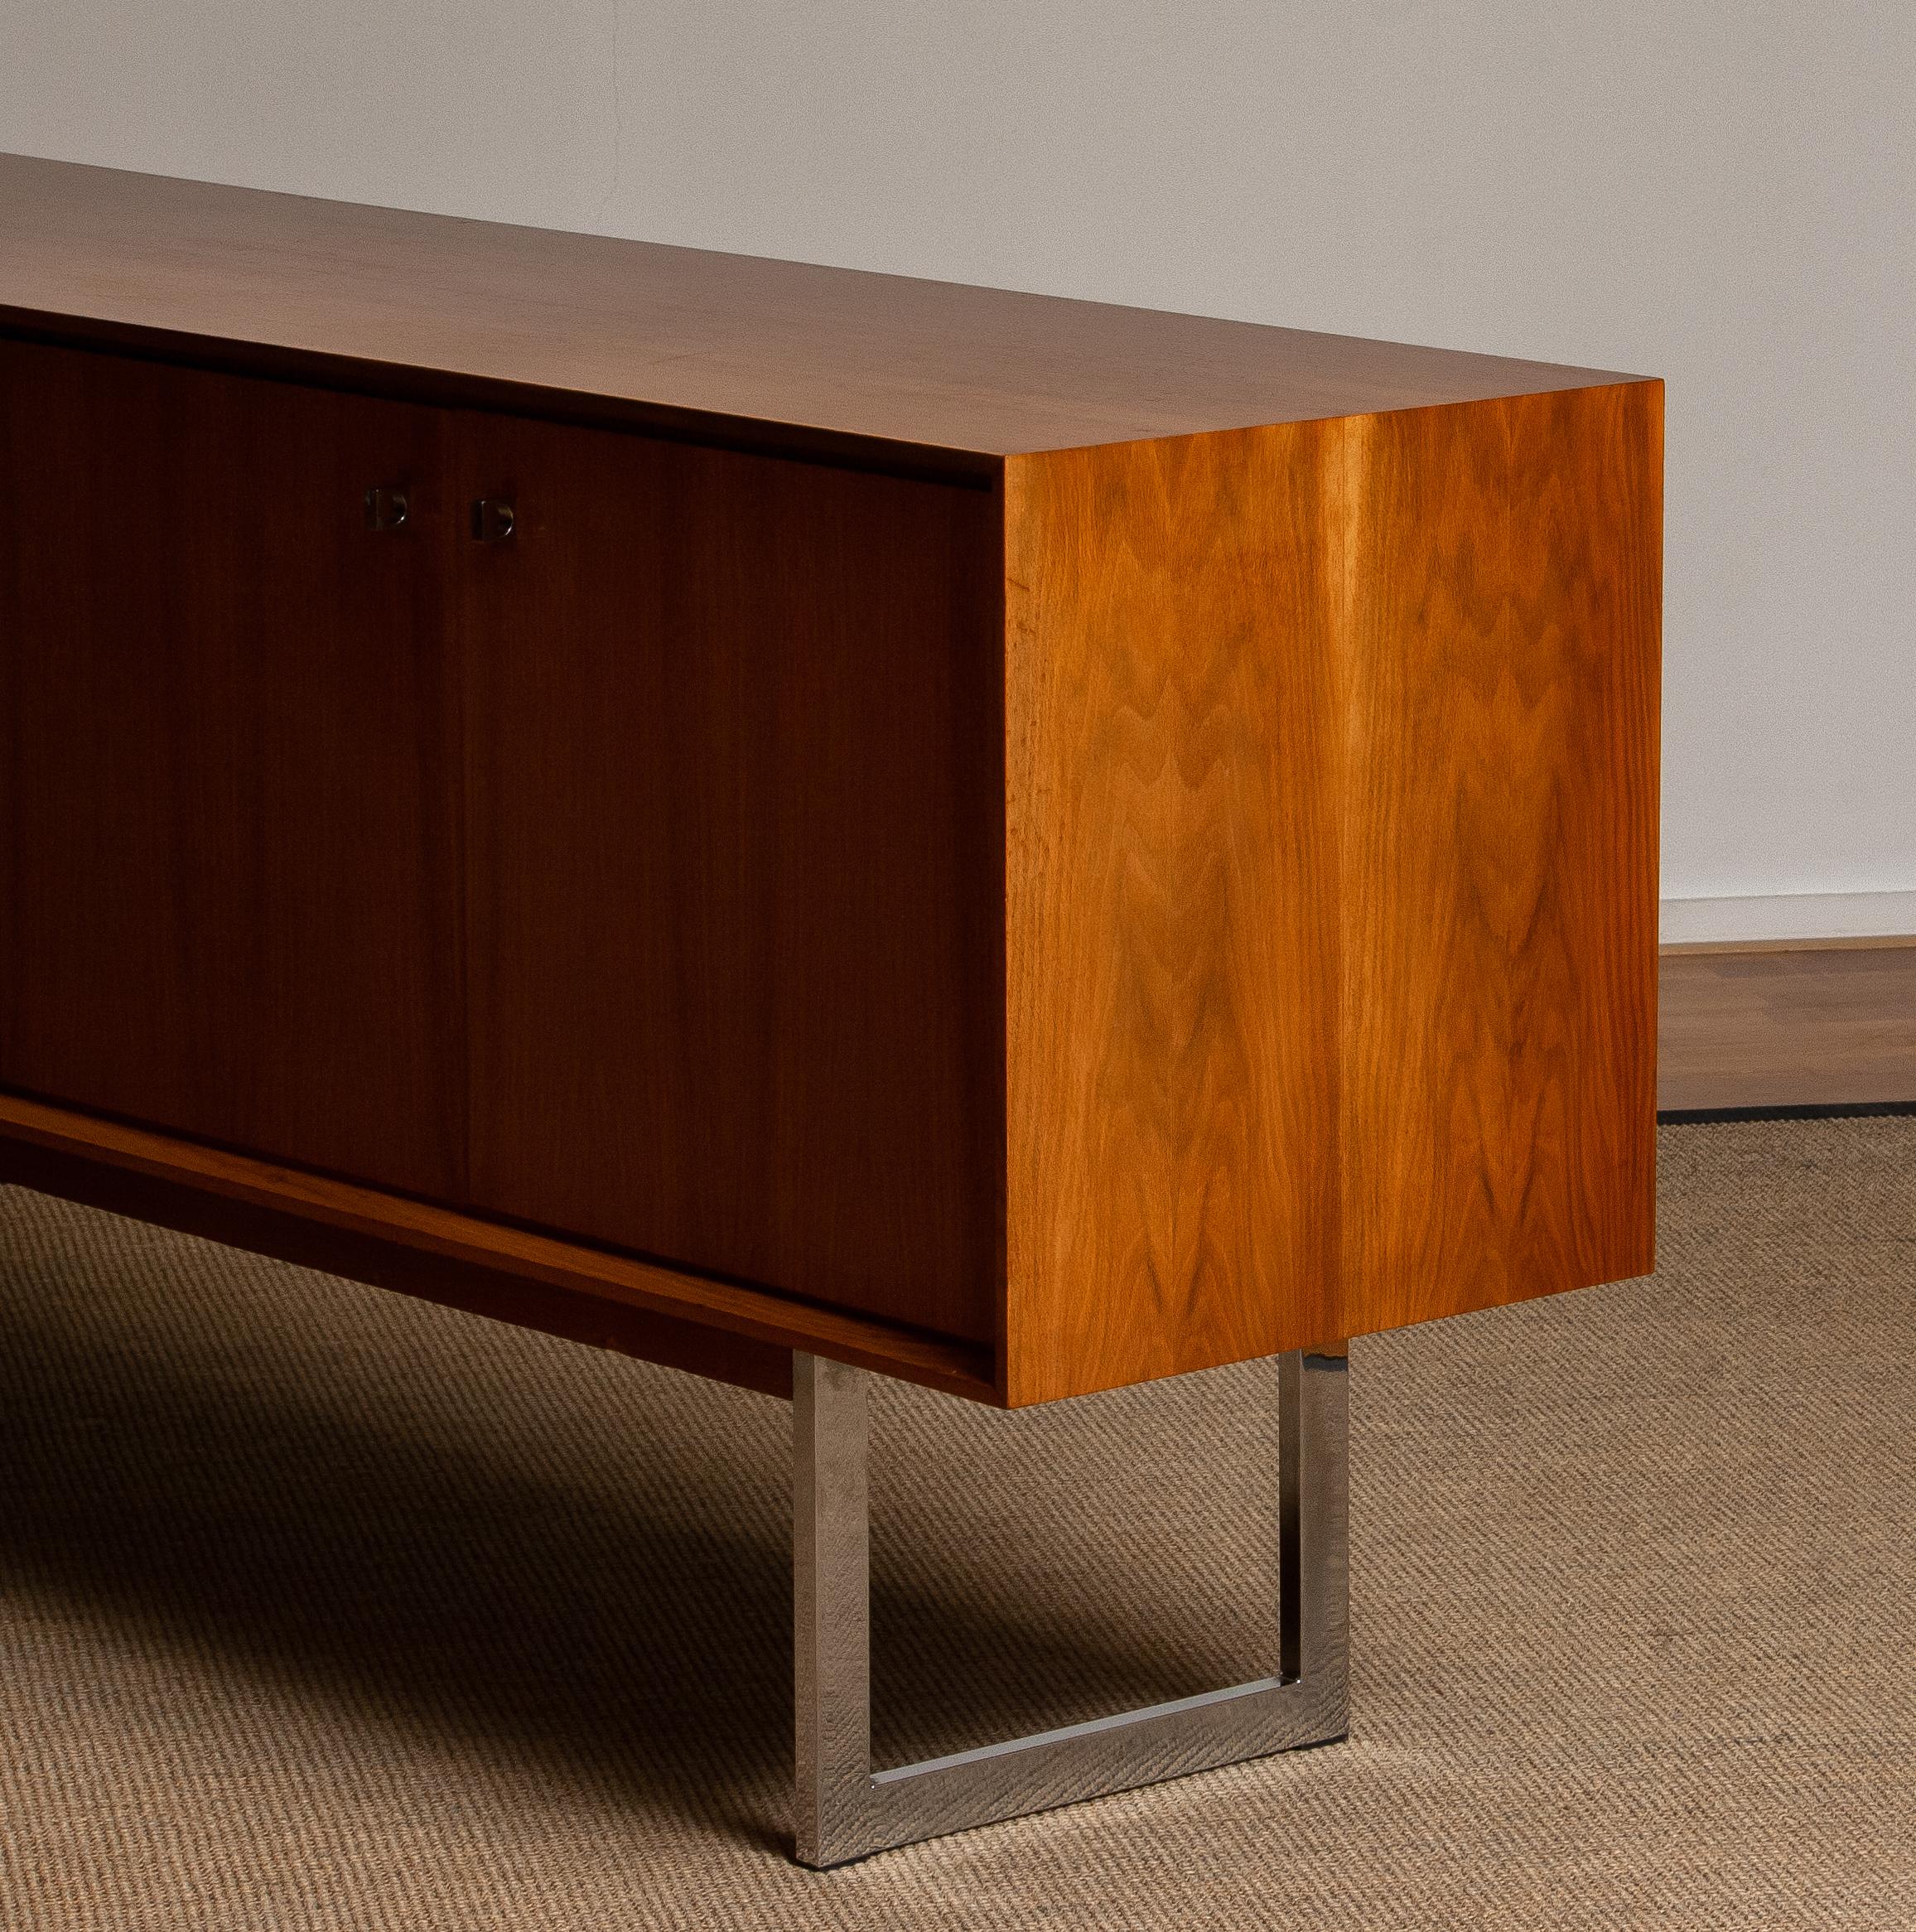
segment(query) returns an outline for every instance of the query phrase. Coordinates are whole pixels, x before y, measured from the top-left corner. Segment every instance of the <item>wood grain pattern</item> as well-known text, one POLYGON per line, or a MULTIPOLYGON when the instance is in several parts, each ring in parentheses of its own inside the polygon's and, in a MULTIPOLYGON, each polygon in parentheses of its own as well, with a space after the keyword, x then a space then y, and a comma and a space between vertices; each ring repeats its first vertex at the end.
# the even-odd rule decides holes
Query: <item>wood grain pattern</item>
POLYGON ((1661 389, 1634 385, 1017 461, 1007 466, 1007 973, 1009 1026, 1006 1389, 1014 1404, 1331 1339, 1643 1271, 1651 1267, 1661 389))
POLYGON ((1344 691, 1341 1007, 1344 1327, 1351 1335, 1648 1271, 1653 1265, 1653 1147, 1662 432, 1661 385, 1646 384, 1363 419, 1346 432, 1345 591, 1337 626, 1344 691))
POLYGON ((1595 373, 374 210, 1 157, 0 166, 0 1138, 22 1175, 407 1287, 769 1387, 774 1350, 797 1345, 1015 1404, 1116 1385, 1626 1274, 1650 1264, 1661 386, 1595 373), (409 488, 406 531, 366 533, 360 500, 373 482, 409 488), (514 536, 475 543, 466 513, 480 495, 514 502, 514 536))
POLYGON ((1013 1404, 1272 1352, 1340 1335, 1336 1272, 1336 1103, 1334 741, 1324 618, 1332 592, 1315 523, 1338 435, 1329 425, 1047 456, 1010 465, 1006 476, 1008 1191, 1006 1389, 1013 1404))
POLYGON ((446 679, 440 415, 402 405, 0 341, 0 1082, 398 1187, 449 1197, 462 1186, 464 1162, 458 920, 459 782, 446 679), (375 534, 364 528, 362 493, 373 483, 406 483, 413 506, 405 529, 375 534))
POLYGON ((0 1093, 0 1178, 309 1266, 777 1393, 789 1393, 789 1351, 802 1348, 982 1402, 997 1401, 990 1349, 939 1340, 877 1321, 790 1302, 774 1294, 712 1281, 368 1188, 0 1093))
POLYGON ((509 543, 471 546, 461 567, 471 826, 472 1202, 481 1207, 814 1299, 988 1342, 995 1332, 1000 1261, 1002 1026, 997 915, 1001 784, 995 505, 983 493, 507 418, 468 418, 462 466, 476 490, 512 496, 519 524, 509 543))
POLYGON ((371 208, 17 157, 0 157, 0 324, 93 330, 119 345, 202 355, 210 342, 229 367, 254 350, 309 358, 305 371, 364 387, 398 369, 411 395, 433 375, 505 388, 485 399, 533 410, 582 394, 635 406, 651 425, 694 435, 799 440, 881 462, 939 451, 994 456, 1532 392, 1615 379, 1600 372, 1297 331, 371 208))

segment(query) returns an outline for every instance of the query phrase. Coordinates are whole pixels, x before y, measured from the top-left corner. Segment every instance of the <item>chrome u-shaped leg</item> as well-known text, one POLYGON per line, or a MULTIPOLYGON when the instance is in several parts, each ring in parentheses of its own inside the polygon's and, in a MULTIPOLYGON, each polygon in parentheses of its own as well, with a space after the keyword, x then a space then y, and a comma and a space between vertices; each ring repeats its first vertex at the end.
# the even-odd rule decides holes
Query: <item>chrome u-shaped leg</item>
POLYGON ((1292 1354, 1281 1357, 1279 1651, 1277 1674, 1239 1685, 874 1774, 871 1762, 866 1373, 805 1354, 794 1355, 797 1859, 818 1869, 945 1833, 1344 1736, 1348 1724, 1347 1365, 1343 1357, 1292 1354))

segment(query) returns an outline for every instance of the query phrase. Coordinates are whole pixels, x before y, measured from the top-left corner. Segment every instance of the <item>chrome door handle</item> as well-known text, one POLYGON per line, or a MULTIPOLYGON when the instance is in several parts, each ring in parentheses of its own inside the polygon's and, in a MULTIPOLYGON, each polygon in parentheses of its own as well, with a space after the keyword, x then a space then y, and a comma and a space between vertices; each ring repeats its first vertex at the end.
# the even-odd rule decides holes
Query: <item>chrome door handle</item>
POLYGON ((500 542, 510 539, 516 526, 514 505, 504 499, 480 499, 474 503, 472 514, 472 534, 475 539, 484 542, 500 542))
POLYGON ((407 522, 408 498, 404 489, 374 486, 366 490, 364 501, 366 527, 371 531, 382 531, 398 529, 407 522))

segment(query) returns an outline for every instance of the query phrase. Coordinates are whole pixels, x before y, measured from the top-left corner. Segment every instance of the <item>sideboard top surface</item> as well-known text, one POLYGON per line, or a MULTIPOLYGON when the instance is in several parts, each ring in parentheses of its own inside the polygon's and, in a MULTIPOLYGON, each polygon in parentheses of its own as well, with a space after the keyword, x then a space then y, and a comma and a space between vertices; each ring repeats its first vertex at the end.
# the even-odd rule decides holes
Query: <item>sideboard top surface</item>
POLYGON ((667 427, 746 419, 824 438, 891 443, 984 458, 1590 387, 1632 379, 1614 373, 640 242, 384 209, 17 156, 0 156, 0 326, 48 327, 138 349, 186 336, 284 356, 340 361, 621 405, 667 427))

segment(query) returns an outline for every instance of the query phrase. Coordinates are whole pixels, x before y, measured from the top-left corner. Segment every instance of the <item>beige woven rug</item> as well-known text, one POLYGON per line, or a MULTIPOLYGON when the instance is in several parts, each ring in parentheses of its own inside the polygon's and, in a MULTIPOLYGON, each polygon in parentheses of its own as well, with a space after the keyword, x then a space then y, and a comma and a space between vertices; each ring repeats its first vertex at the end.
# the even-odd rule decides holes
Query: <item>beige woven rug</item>
MULTIPOLYGON (((1666 1128, 1659 1276, 1358 1344, 1353 1351, 1354 1731, 1352 1741, 809 1874, 789 1864, 788 1412, 783 1404, 0 1190, 0 1923, 9 1928, 445 1929, 1180 1927, 1911 1927, 1916 1915, 1916 1118, 1666 1128)), ((1009 1418, 888 1386, 875 1413, 875 1587, 881 1749, 895 1759, 1252 1674, 1270 1659, 1271 1370, 1256 1366, 1009 1418)))

